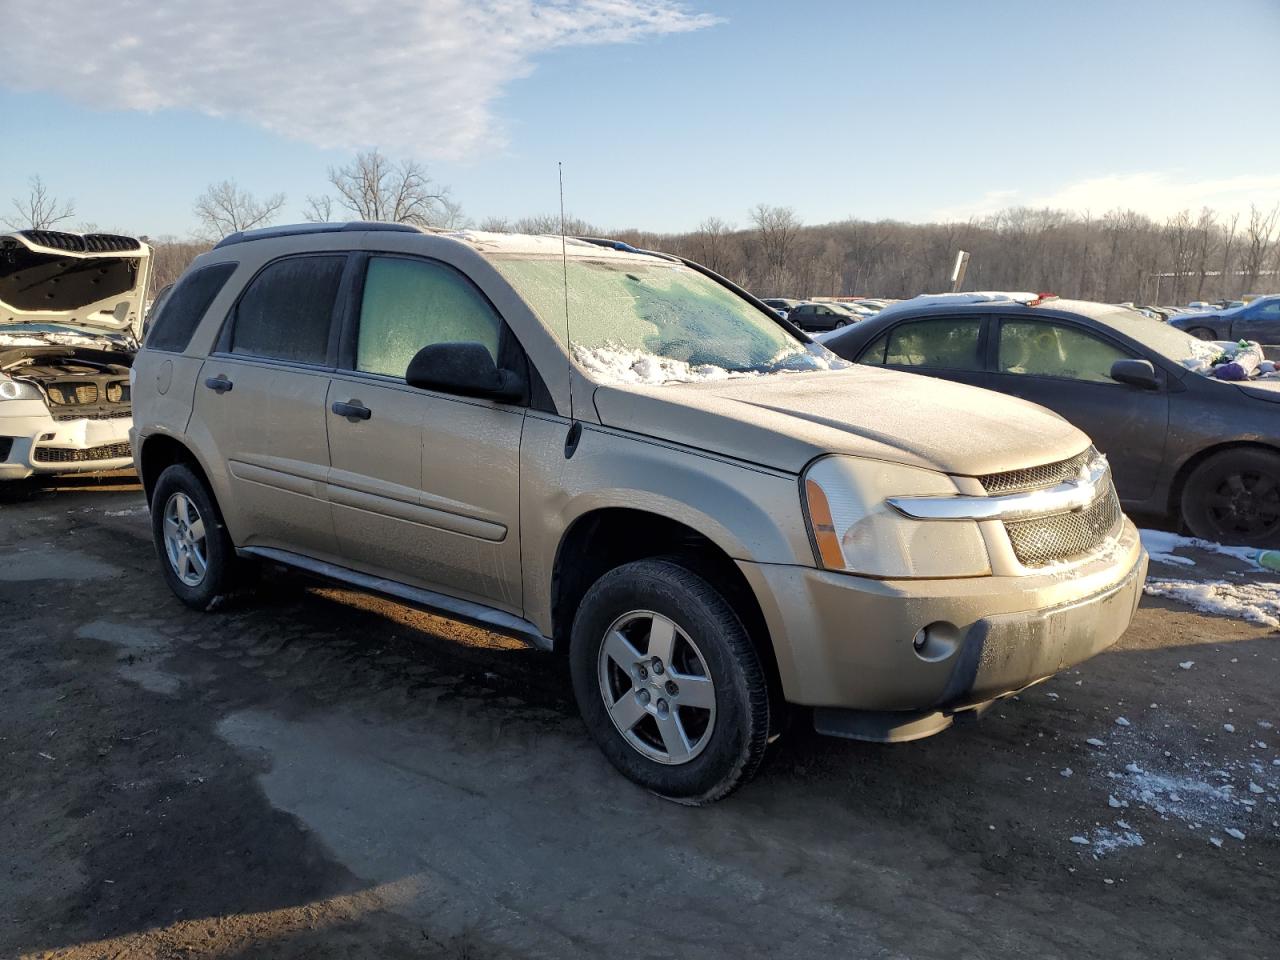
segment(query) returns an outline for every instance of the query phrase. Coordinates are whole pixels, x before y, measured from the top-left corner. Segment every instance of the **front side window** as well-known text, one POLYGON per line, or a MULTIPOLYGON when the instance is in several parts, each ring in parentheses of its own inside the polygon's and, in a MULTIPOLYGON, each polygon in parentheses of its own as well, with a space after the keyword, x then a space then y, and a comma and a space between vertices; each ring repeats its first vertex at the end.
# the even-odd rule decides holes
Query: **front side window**
POLYGON ((981 321, 975 318, 952 318, 948 317, 913 321, 898 325, 889 333, 883 363, 891 365, 953 370, 982 371, 983 365, 980 349, 981 321))
POLYGON ((568 340, 573 357, 590 376, 602 381, 651 384, 844 367, 845 363, 818 344, 807 344, 790 335, 771 313, 767 313, 714 280, 685 265, 654 257, 599 258, 575 256, 564 265, 558 257, 508 256, 490 260, 538 315, 545 328, 563 342, 568 328, 568 340))
POLYGON ((491 305, 468 280, 452 268, 432 261, 376 256, 369 260, 363 292, 356 354, 357 370, 403 378, 414 355, 426 345, 450 342, 478 342, 484 345, 497 363, 501 321, 491 305))
POLYGON ((1115 383, 1109 375, 1114 361, 1130 358, 1128 354, 1104 340, 1072 327, 1041 321, 1019 321, 1007 320, 1001 323, 999 345, 999 369, 1001 373, 1034 376, 1044 376, 1094 382, 1115 383))
POLYGON ((346 256, 308 256, 291 258, 270 263, 250 282, 235 309, 230 348, 232 353, 322 366, 326 362, 330 330, 336 297, 346 262, 346 256))

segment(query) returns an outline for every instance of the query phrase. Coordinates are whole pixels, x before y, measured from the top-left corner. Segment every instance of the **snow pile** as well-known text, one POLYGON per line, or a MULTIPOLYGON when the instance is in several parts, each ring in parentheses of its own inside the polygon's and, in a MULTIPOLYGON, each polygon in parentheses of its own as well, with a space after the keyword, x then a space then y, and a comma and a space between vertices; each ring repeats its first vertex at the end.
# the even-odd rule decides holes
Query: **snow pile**
POLYGON ((693 364, 640 350, 608 345, 589 348, 575 343, 573 347, 573 357, 593 379, 614 383, 657 385, 670 382, 698 382, 759 377, 775 373, 823 371, 842 368, 850 365, 827 352, 809 353, 801 349, 781 354, 768 362, 766 371, 733 371, 711 364, 693 364))
POLYGON ((1208 581, 1179 580, 1175 579, 1157 580, 1148 579, 1143 590, 1148 595, 1164 597, 1186 604, 1202 612, 1246 620, 1280 630, 1280 584, 1271 582, 1243 583, 1232 583, 1220 580, 1208 581))

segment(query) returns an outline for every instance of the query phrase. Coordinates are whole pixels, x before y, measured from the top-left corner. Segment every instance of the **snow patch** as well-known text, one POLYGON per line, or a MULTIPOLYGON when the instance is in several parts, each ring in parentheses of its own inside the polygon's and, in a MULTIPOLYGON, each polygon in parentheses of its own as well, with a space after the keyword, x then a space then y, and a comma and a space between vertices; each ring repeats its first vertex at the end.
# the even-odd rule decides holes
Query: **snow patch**
POLYGON ((801 349, 781 354, 769 361, 766 370, 735 371, 712 364, 691 363, 640 350, 608 345, 588 348, 576 343, 572 346, 574 358, 592 378, 611 383, 658 385, 671 382, 699 382, 751 378, 783 373, 824 371, 848 367, 848 363, 825 351, 811 353, 801 349))
MULTIPOLYGON (((1149 595, 1165 597, 1190 606, 1202 612, 1248 621, 1272 628, 1280 628, 1280 583, 1260 582, 1235 584, 1225 581, 1149 580, 1144 585, 1144 592, 1149 595)), ((1185 670, 1190 667, 1180 664, 1185 670)))

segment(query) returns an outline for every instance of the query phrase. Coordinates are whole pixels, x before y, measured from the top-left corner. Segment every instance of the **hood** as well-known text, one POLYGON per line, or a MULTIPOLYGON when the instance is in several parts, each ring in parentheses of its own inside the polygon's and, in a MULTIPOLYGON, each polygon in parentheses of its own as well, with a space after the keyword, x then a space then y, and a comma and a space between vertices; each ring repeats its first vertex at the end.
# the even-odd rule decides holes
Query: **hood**
POLYGON ((841 453, 901 463, 969 477, 1069 459, 1088 447, 1088 437, 1060 417, 1034 404, 989 391, 918 375, 858 366, 841 371, 783 374, 657 386, 601 385, 595 391, 596 410, 603 424, 791 472, 799 472, 812 458, 827 453, 841 453))
POLYGON ((1280 403, 1280 378, 1274 378, 1268 377, 1267 379, 1235 382, 1235 386, 1250 396, 1259 399, 1266 400, 1276 403, 1280 403))
POLYGON ((77 328, 91 334, 130 334, 136 339, 140 333, 150 266, 150 247, 135 238, 106 234, 81 234, 43 230, 29 230, 0 235, 0 334, 6 325, 18 324, 77 328))

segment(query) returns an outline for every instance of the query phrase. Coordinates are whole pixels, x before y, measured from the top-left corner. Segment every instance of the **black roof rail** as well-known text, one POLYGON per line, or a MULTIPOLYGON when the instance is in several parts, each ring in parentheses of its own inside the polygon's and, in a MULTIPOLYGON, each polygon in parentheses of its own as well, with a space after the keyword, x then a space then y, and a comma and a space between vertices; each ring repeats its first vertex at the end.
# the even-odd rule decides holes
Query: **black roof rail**
POLYGON ((282 237, 341 232, 420 232, 418 228, 409 224, 372 221, 352 221, 348 222, 333 222, 311 223, 275 226, 235 232, 225 237, 216 244, 214 250, 245 242, 282 237))

